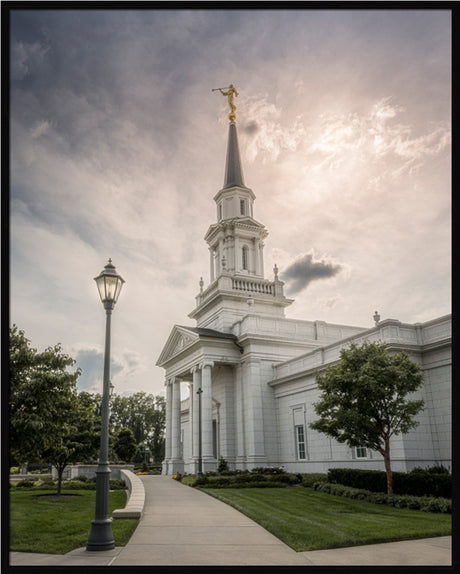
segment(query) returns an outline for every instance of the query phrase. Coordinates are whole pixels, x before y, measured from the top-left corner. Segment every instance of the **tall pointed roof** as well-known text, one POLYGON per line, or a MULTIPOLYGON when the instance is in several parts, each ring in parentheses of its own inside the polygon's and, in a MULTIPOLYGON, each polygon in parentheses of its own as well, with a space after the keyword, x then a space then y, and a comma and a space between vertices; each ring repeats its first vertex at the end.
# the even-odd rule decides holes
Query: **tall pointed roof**
POLYGON ((240 156, 237 133, 236 124, 233 120, 229 125, 229 131, 225 173, 225 177, 223 189, 225 189, 236 186, 241 187, 245 187, 240 156))

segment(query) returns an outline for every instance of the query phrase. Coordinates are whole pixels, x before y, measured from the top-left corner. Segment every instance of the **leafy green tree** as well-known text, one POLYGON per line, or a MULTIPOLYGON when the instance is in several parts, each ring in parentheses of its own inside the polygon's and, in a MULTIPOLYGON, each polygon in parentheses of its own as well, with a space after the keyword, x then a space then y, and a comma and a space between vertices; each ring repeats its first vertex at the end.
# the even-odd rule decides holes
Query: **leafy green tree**
POLYGON ((11 458, 18 464, 41 459, 45 450, 61 444, 62 434, 72 413, 76 392, 76 383, 80 372, 79 368, 72 372, 68 369, 75 364, 75 360, 63 352, 60 344, 48 348, 40 353, 30 346, 30 342, 15 324, 9 331, 9 442, 11 458))
POLYGON ((128 462, 131 461, 136 451, 136 443, 133 432, 129 429, 121 429, 116 435, 113 448, 118 457, 124 461, 128 462))
POLYGON ((139 392, 130 396, 124 397, 117 395, 112 396, 110 421, 112 434, 122 429, 129 428, 133 433, 137 445, 147 445, 155 460, 158 461, 163 459, 164 453, 165 404, 164 397, 156 396, 143 392, 139 392))
POLYGON ((408 400, 407 395, 416 391, 424 383, 421 368, 409 358, 405 352, 390 354, 385 343, 375 343, 365 342, 361 347, 353 343, 349 349, 342 349, 339 363, 317 374, 316 381, 321 394, 320 400, 313 405, 319 418, 308 426, 352 447, 364 446, 378 452, 383 456, 387 477, 387 489, 390 495, 393 491, 393 483, 390 454, 390 440, 393 435, 404 434, 419 424, 414 418, 424 407, 424 400, 408 400))
POLYGON ((82 393, 75 397, 72 412, 63 429, 60 442, 52 447, 45 449, 43 454, 43 458, 57 468, 58 476, 58 487, 57 494, 61 494, 62 477, 66 466, 71 463, 80 462, 96 457, 98 449, 99 440, 94 428, 95 419, 94 410, 90 400, 88 400, 88 393, 82 393))

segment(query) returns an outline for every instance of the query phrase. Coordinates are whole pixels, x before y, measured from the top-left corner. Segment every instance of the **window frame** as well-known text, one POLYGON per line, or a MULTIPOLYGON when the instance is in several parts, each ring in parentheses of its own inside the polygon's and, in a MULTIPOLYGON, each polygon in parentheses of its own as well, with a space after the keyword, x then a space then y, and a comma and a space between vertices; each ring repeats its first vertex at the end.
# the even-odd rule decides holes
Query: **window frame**
POLYGON ((368 448, 364 446, 357 446, 359 447, 355 447, 355 458, 360 460, 369 458, 369 455, 368 448), (363 454, 359 454, 363 451, 365 452, 364 456, 361 455, 363 454))
POLYGON ((295 438, 296 444, 296 456, 297 460, 307 460, 306 441, 305 427, 304 423, 299 425, 294 425, 295 438), (301 430, 301 437, 299 432, 301 430))

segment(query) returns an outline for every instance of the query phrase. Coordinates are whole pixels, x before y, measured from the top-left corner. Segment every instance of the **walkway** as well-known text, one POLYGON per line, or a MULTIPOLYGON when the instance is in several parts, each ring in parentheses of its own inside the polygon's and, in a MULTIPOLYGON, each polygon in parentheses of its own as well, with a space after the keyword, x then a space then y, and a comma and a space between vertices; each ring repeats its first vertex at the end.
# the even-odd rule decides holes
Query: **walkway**
POLYGON ((83 547, 63 556, 11 553, 11 565, 102 565, 125 566, 162 565, 235 565, 311 565, 422 565, 426 566, 451 565, 451 537, 447 537, 322 551, 296 552, 264 529, 231 507, 195 489, 183 485, 169 477, 159 476, 142 476, 146 497, 145 513, 127 546, 106 552, 87 552, 83 547))

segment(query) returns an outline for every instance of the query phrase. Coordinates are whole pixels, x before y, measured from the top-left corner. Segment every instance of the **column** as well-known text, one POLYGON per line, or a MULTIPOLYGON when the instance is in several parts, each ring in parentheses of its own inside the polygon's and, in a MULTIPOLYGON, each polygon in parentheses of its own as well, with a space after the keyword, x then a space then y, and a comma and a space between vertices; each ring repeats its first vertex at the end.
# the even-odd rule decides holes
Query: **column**
POLYGON ((236 368, 235 377, 235 411, 236 433, 236 460, 237 468, 243 469, 246 468, 245 463, 246 459, 245 454, 245 444, 244 421, 244 396, 242 384, 242 364, 238 364, 236 368))
POLYGON ((193 395, 193 404, 192 431, 192 454, 193 460, 197 462, 198 458, 199 432, 199 402, 197 394, 198 389, 201 387, 201 371, 198 365, 191 369, 193 379, 191 387, 191 395, 193 395))
POLYGON ((171 425, 171 451, 172 473, 181 472, 179 463, 181 459, 180 454, 180 431, 181 427, 180 422, 180 380, 177 378, 172 378, 172 411, 171 416, 172 420, 171 425))
POLYGON ((259 244, 259 272, 262 277, 264 277, 264 266, 263 251, 264 245, 263 241, 260 241, 259 244))
POLYGON ((165 382, 166 390, 166 405, 165 428, 165 456, 162 467, 162 474, 169 474, 168 469, 171 457, 171 423, 172 419, 171 415, 172 409, 172 386, 168 378, 165 382))
POLYGON ((212 389, 211 370, 214 364, 213 362, 204 362, 202 365, 202 379, 201 384, 203 392, 202 395, 202 447, 203 471, 210 470, 209 462, 214 461, 213 450, 212 404, 212 389), (207 468, 206 466, 206 462, 208 462, 207 468))
POLYGON ((253 238, 253 252, 254 270, 254 274, 257 276, 261 275, 260 274, 260 242, 257 238, 253 238))
POLYGON ((193 408, 195 400, 195 397, 193 393, 193 383, 189 381, 188 385, 189 393, 189 414, 188 427, 186 435, 187 453, 187 458, 183 454, 184 470, 188 472, 194 472, 193 465, 193 419, 194 417, 193 408))
POLYGON ((214 250, 211 246, 209 249, 210 253, 210 283, 212 283, 213 282, 215 278, 214 261, 214 250))

